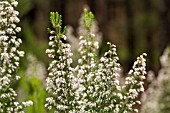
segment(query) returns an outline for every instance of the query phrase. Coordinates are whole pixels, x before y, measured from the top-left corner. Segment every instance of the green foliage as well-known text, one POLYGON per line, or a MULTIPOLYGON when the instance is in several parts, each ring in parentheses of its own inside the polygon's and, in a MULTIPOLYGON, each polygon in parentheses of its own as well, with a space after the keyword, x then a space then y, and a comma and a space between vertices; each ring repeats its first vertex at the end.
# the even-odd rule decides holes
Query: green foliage
POLYGON ((19 82, 18 92, 19 94, 18 99, 21 100, 25 100, 29 99, 33 101, 34 105, 26 109, 25 110, 26 113, 45 113, 45 109, 44 106, 46 93, 45 91, 44 80, 45 68, 43 64, 39 61, 36 58, 36 57, 31 54, 27 54, 27 58, 25 62, 27 62, 27 68, 20 71, 20 73, 22 76, 21 80, 19 82))
POLYGON ((44 86, 43 87, 41 79, 36 76, 33 76, 29 77, 29 78, 28 80, 28 76, 22 76, 22 78, 19 85, 21 86, 18 88, 21 88, 20 91, 22 88, 23 92, 21 95, 18 96, 26 99, 28 99, 32 100, 34 104, 32 104, 34 105, 30 107, 25 109, 25 112, 28 113, 45 113, 44 104, 45 100, 44 99, 46 94, 44 86))
MULTIPOLYGON (((66 32, 66 28, 65 26, 62 32, 62 26, 61 28, 62 24, 62 16, 57 13, 59 12, 50 12, 50 20, 53 27, 57 33, 58 36, 59 34, 59 37, 63 37, 61 36, 66 32)), ((49 27, 48 29, 49 33, 51 30, 49 27)), ((52 34, 54 33, 53 31, 52 34)))
POLYGON ((84 14, 83 19, 83 24, 84 22, 83 26, 84 24, 85 29, 90 30, 92 27, 94 20, 94 14, 93 16, 92 12, 88 12, 88 10, 86 9, 84 9, 84 13, 83 16, 84 14))

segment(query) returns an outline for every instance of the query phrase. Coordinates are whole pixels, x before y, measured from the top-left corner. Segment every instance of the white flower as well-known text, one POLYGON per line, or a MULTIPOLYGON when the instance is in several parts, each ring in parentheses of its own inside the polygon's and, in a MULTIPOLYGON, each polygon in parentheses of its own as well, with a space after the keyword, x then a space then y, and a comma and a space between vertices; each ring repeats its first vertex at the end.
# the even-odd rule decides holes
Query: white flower
POLYGON ((15 30, 17 31, 15 32, 20 32, 21 30, 20 26, 19 28, 18 26, 15 30))
POLYGON ((48 97, 47 99, 46 97, 46 101, 50 103, 51 105, 54 101, 52 97, 48 97))
POLYGON ((77 72, 81 75, 85 74, 83 73, 85 72, 81 69, 77 72))
POLYGON ((67 39, 66 35, 63 35, 62 39, 63 38, 65 41, 67 39))
POLYGON ((95 41, 97 42, 94 42, 95 49, 96 47, 98 50, 99 46, 99 42, 95 41))
POLYGON ((18 3, 19 2, 15 1, 11 3, 14 5, 15 8, 18 4, 18 3))
POLYGON ((33 103, 32 101, 26 101, 28 102, 23 102, 21 103, 25 106, 23 107, 27 107, 34 104, 33 103))
POLYGON ((19 56, 22 57, 23 57, 25 53, 23 52, 25 51, 18 51, 19 56))
POLYGON ((121 98, 119 99, 123 99, 123 97, 121 93, 118 93, 117 96, 121 98))
POLYGON ((114 83, 117 85, 119 85, 119 80, 115 80, 114 83))
POLYGON ((7 33, 11 34, 15 33, 14 32, 12 28, 8 28, 6 31, 7 33))

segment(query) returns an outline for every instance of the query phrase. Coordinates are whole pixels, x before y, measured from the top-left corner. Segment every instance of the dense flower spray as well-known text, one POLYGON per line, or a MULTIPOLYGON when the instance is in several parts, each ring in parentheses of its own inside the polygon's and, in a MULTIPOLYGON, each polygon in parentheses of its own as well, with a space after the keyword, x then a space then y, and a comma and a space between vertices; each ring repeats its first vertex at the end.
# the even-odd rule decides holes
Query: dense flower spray
POLYGON ((46 50, 46 52, 50 58, 54 59, 50 64, 49 69, 48 67, 49 73, 49 77, 46 79, 47 83, 47 87, 46 89, 49 94, 51 94, 51 96, 47 98, 46 99, 47 103, 45 105, 48 109, 52 109, 54 106, 56 112, 68 113, 69 111, 73 109, 75 103, 74 102, 74 94, 72 90, 72 85, 71 80, 74 79, 72 68, 70 66, 72 62, 71 56, 72 56, 71 50, 70 48, 71 46, 62 42, 61 39, 66 40, 66 36, 64 35, 65 31, 66 30, 62 31, 61 25, 62 21, 61 20, 61 16, 57 13, 51 12, 51 16, 50 17, 52 25, 54 29, 55 30, 51 30, 49 29, 51 35, 53 35, 49 37, 50 40, 49 45, 51 48, 46 50))
POLYGON ((146 65, 144 56, 147 54, 140 55, 135 62, 131 71, 130 69, 129 75, 125 79, 125 85, 120 85, 118 80, 120 68, 120 64, 118 62, 119 58, 117 56, 116 50, 116 46, 108 42, 110 49, 100 59, 97 57, 97 53, 99 46, 99 42, 95 40, 95 33, 92 29, 94 22, 94 15, 90 12, 88 12, 85 8, 82 20, 83 23, 82 28, 86 32, 83 32, 79 38, 79 50, 78 48, 79 57, 77 60, 78 64, 74 68, 70 66, 72 62, 72 57, 71 48, 69 44, 62 42, 68 38, 64 34, 66 29, 62 30, 61 25, 61 16, 57 13, 52 12, 50 17, 53 28, 53 30, 48 29, 51 35, 49 38, 50 40, 49 45, 51 49, 47 49, 46 52, 50 58, 54 59, 50 64, 48 69, 49 71, 49 75, 47 79, 47 85, 46 89, 50 96, 46 98, 46 102, 45 107, 50 110, 54 111, 54 113, 127 113, 133 111, 138 112, 138 110, 133 108, 133 104, 134 105, 141 102, 136 100, 136 98, 139 94, 139 93, 144 91, 143 84, 143 79, 145 79, 146 70, 145 69, 146 65))
MULTIPOLYGON (((142 98, 143 103, 141 109, 141 113, 146 113, 150 112, 157 113, 169 113, 170 109, 170 76, 170 47, 166 48, 163 54, 160 58, 161 65, 162 67, 159 72, 158 75, 159 76, 155 79, 152 79, 151 84, 150 83, 149 87, 145 93, 143 93, 142 98)), ((148 76, 152 76, 152 78, 154 78, 154 76, 153 72, 150 71, 150 73, 148 73, 148 76)))
POLYGON ((30 101, 20 103, 16 101, 16 97, 17 95, 13 88, 11 87, 15 81, 16 81, 21 77, 16 75, 16 73, 19 66, 19 60, 21 59, 19 58, 24 56, 24 52, 23 51, 19 51, 18 48, 22 42, 22 40, 21 39, 16 37, 16 33, 20 32, 22 28, 18 27, 17 27, 16 23, 17 23, 20 21, 18 17, 19 12, 13 8, 17 6, 18 2, 14 0, 4 0, 0 1, 0 2, 0 112, 9 113, 24 113, 23 108, 31 105, 33 103, 30 101))

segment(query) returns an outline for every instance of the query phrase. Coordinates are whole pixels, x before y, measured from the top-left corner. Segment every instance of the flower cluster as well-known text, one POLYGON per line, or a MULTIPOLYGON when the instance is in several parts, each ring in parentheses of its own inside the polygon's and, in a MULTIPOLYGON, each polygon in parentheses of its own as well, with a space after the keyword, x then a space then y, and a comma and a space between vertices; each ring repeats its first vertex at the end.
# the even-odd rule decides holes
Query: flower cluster
POLYGON ((19 66, 19 61, 21 59, 19 58, 24 56, 24 52, 23 51, 19 51, 18 48, 22 42, 22 40, 21 39, 16 37, 16 33, 20 32, 22 28, 18 27, 17 27, 16 23, 17 23, 20 21, 18 17, 19 12, 14 9, 14 7, 16 7, 18 3, 17 1, 13 0, 2 0, 4 1, 0 1, 0 112, 12 113, 15 112, 23 112, 23 108, 32 104, 32 102, 31 101, 20 103, 15 101, 17 100, 15 99, 17 95, 13 88, 11 88, 12 83, 17 80, 21 77, 16 75, 16 72, 19 66))
POLYGON ((96 54, 98 47, 99 49, 98 42, 96 41, 94 41, 95 34, 93 33, 91 29, 93 24, 93 19, 94 17, 92 13, 88 13, 86 9, 84 12, 84 15, 82 19, 84 23, 83 26, 86 31, 86 33, 85 33, 78 38, 80 39, 78 53, 79 51, 80 56, 78 60, 78 64, 75 68, 75 72, 77 79, 76 86, 80 86, 78 87, 76 87, 75 97, 77 102, 78 102, 78 108, 82 113, 87 112, 95 112, 94 108, 95 109, 97 109, 97 108, 101 102, 99 98, 100 98, 98 93, 96 93, 99 89, 100 88, 99 85, 100 75, 98 75, 97 68, 98 63, 97 58, 97 54, 96 54))
POLYGON ((71 87, 72 87, 71 80, 74 78, 72 69, 70 66, 72 62, 71 56, 72 56, 71 50, 70 48, 71 46, 62 42, 61 39, 66 40, 66 36, 64 34, 65 31, 62 32, 61 29, 61 17, 58 13, 54 13, 52 12, 50 17, 54 30, 49 30, 51 35, 53 35, 49 37, 50 40, 49 45, 51 48, 46 50, 46 54, 47 53, 49 57, 54 59, 50 64, 49 68, 48 69, 50 73, 49 72, 49 77, 46 79, 47 83, 47 87, 46 89, 49 94, 51 94, 51 97, 46 98, 47 104, 45 104, 45 107, 49 108, 47 109, 52 109, 52 107, 56 108, 56 111, 64 112, 69 113, 67 112, 74 108, 72 108, 74 104, 74 103, 73 99, 74 95, 72 92, 71 87))
POLYGON ((136 104, 141 104, 141 102, 137 100, 134 99, 139 95, 140 92, 144 92, 144 88, 143 86, 146 73, 146 59, 143 57, 146 56, 146 53, 144 53, 138 57, 137 60, 136 62, 135 60, 133 67, 132 66, 132 70, 129 71, 129 76, 125 78, 125 85, 122 86, 122 89, 124 96, 123 98, 124 102, 123 104, 122 102, 120 107, 123 107, 122 111, 127 112, 132 112, 130 111, 138 112, 138 109, 133 109, 133 107, 132 106, 136 104))
MULTIPOLYGON (((100 32, 99 31, 97 20, 93 19, 93 23, 90 29, 89 29, 90 31, 87 30, 84 26, 84 24, 82 20, 84 18, 84 14, 82 14, 79 20, 79 25, 76 31, 76 32, 78 36, 77 37, 72 33, 74 32, 72 27, 71 26, 67 26, 66 35, 66 36, 70 38, 67 39, 68 42, 71 46, 71 51, 73 52, 74 56, 72 57, 73 61, 72 66, 74 66, 75 67, 78 63, 77 59, 80 57, 78 52, 76 51, 80 48, 79 47, 78 43, 80 42, 79 37, 83 36, 87 36, 89 33, 89 32, 93 33, 91 34, 96 36, 93 36, 93 41, 96 41, 96 46, 99 46, 102 41, 102 33, 100 32), (76 43, 78 44, 75 44, 76 43), (97 44, 98 43, 100 44, 97 44)), ((97 55, 98 55, 98 53, 100 52, 96 51, 97 55)), ((88 9, 89 9, 87 5, 86 7, 88 9)))
POLYGON ((85 8, 83 18, 83 26, 86 32, 79 37, 79 50, 78 48, 79 57, 77 60, 78 64, 73 68, 71 66, 72 60, 71 56, 73 55, 71 52, 71 48, 69 44, 63 42, 63 40, 66 40, 67 38, 62 31, 61 26, 61 16, 57 13, 52 12, 50 17, 52 25, 55 30, 49 30, 51 35, 49 38, 50 40, 49 44, 50 48, 46 50, 46 52, 50 58, 54 59, 50 64, 48 69, 49 71, 49 75, 47 79, 47 85, 46 89, 50 96, 46 98, 46 102, 45 107, 57 113, 127 113, 133 111, 138 112, 138 110, 133 108, 133 104, 134 105, 141 102, 136 100, 136 98, 139 94, 139 93, 144 91, 143 85, 145 77, 146 71, 145 69, 146 65, 144 56, 147 54, 143 54, 137 58, 137 61, 135 62, 132 70, 130 70, 129 75, 125 80, 125 85, 121 86, 118 79, 119 75, 120 68, 120 64, 118 62, 119 58, 117 56, 116 50, 116 46, 108 42, 110 49, 100 59, 97 57, 97 53, 99 46, 99 42, 94 40, 95 36, 94 32, 92 28, 94 20, 94 16, 90 11, 89 13, 85 8))
MULTIPOLYGON (((170 109, 170 105, 167 103, 170 103, 170 71, 170 48, 166 48, 163 55, 160 57, 160 61, 161 63, 162 69, 159 71, 158 76, 155 80, 153 80, 149 86, 148 90, 142 95, 143 104, 141 109, 141 113, 146 113, 150 112, 159 113, 169 113, 170 109)), ((154 76, 154 74, 152 73, 148 73, 148 76, 154 76)))

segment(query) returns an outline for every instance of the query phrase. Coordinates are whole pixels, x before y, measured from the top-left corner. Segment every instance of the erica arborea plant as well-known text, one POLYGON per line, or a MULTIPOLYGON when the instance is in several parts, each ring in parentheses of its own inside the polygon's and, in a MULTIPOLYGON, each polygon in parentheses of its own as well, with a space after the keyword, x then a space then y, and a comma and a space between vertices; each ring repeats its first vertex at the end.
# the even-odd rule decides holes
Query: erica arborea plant
POLYGON ((119 81, 120 65, 118 62, 119 59, 116 52, 116 46, 108 42, 110 48, 101 58, 97 57, 97 53, 99 48, 99 41, 94 40, 95 34, 92 29, 94 22, 94 16, 91 11, 89 13, 85 8, 82 20, 83 24, 83 29, 87 31, 79 37, 79 49, 76 51, 79 53, 79 57, 77 60, 78 64, 74 68, 71 66, 72 60, 72 55, 71 48, 70 44, 64 43, 64 39, 66 43, 68 37, 65 36, 65 27, 63 30, 61 26, 62 24, 61 16, 56 12, 51 12, 50 18, 53 29, 49 29, 49 33, 52 35, 49 38, 49 46, 50 48, 45 51, 52 60, 50 64, 48 69, 49 73, 46 80, 47 84, 46 90, 49 95, 46 99, 45 107, 55 113, 119 113, 138 112, 138 110, 133 107, 136 104, 140 104, 140 101, 136 100, 136 98, 139 94, 139 93, 144 91, 143 85, 145 77, 146 71, 146 61, 144 57, 147 54, 143 54, 138 57, 128 75, 125 79, 125 85, 120 85, 119 81))
POLYGON ((31 105, 32 103, 32 101, 22 102, 17 102, 16 98, 17 96, 17 94, 12 87, 13 84, 20 79, 20 76, 17 75, 17 71, 19 67, 20 56, 21 57, 25 56, 24 55, 24 52, 18 49, 20 45, 22 42, 22 40, 15 35, 22 30, 17 25, 18 22, 19 24, 20 20, 18 17, 19 12, 15 10, 15 8, 18 4, 19 3, 15 0, 3 0, 1 1, 0 2, 0 112, 3 113, 24 113, 23 108, 31 105))

